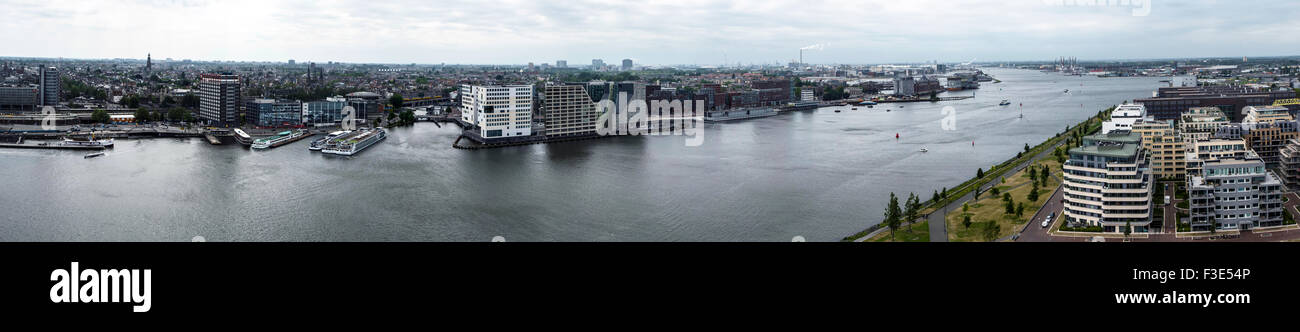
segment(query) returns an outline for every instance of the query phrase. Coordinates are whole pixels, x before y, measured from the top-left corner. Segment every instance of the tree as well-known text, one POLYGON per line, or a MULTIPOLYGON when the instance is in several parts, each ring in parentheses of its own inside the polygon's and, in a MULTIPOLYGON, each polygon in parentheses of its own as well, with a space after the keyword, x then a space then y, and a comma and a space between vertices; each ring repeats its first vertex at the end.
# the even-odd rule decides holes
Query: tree
POLYGON ((894 240, 894 234, 901 224, 901 217, 902 219, 901 211, 897 197, 891 191, 890 200, 885 213, 885 221, 891 232, 891 241, 894 240))
POLYGON ((1008 214, 1015 214, 1015 202, 1009 199, 1005 202, 1005 213, 1008 214))
POLYGON ((179 122, 185 120, 185 116, 188 112, 182 108, 171 108, 167 113, 167 117, 169 121, 179 122))
POLYGON ((1037 183, 1038 179, 1038 175, 1036 171, 1031 167, 1027 172, 1031 179, 1034 183, 1037 183))
POLYGON ((389 99, 389 104, 395 109, 399 109, 403 107, 404 102, 404 98, 399 94, 393 94, 389 99))
POLYGON ((91 115, 91 119, 93 123, 103 123, 105 124, 111 122, 111 117, 106 110, 102 109, 95 109, 91 115))
POLYGON ((963 213, 967 213, 969 210, 969 202, 965 202, 964 204, 963 202, 962 211, 963 213))
POLYGON ((904 215, 908 224, 908 230, 911 231, 911 223, 915 221, 918 217, 919 211, 919 199, 914 193, 909 193, 909 196, 904 206, 904 215))
POLYGON ((1039 196, 1039 188, 1036 182, 1032 185, 1031 191, 1030 191, 1027 196, 1027 200, 1032 201, 1030 202, 1035 202, 1038 200, 1039 196))
POLYGON ((1030 151, 1030 147, 1028 143, 1025 143, 1024 148, 1024 152, 1026 152, 1026 153, 1030 151))
POLYGON ((405 110, 400 113, 399 117, 401 121, 405 124, 409 125, 414 123, 415 121, 415 117, 413 113, 414 112, 409 110, 405 110))
POLYGON ((940 197, 946 199, 948 196, 948 194, 945 186, 943 188, 940 194, 940 197))
POLYGON ((147 122, 151 120, 150 111, 147 109, 141 108, 137 108, 134 113, 135 121, 138 123, 143 123, 147 122))
POLYGON ((963 217, 963 221, 962 223, 965 228, 969 229, 970 225, 972 224, 971 217, 970 215, 964 215, 963 217))
POLYGON ((939 191, 935 190, 933 195, 931 199, 931 203, 933 204, 937 204, 940 199, 939 191))
POLYGON ((986 241, 993 241, 997 239, 1000 232, 1000 225, 997 224, 996 221, 989 221, 985 229, 984 238, 985 236, 986 241))
POLYGON ((1040 173, 1039 178, 1046 184, 1047 179, 1051 178, 1050 177, 1050 172, 1047 166, 1045 164, 1044 166, 1040 168, 1040 173))
POLYGON ((996 195, 1000 195, 1000 191, 998 187, 994 187, 990 189, 991 193, 996 196, 996 195))
POLYGON ((984 172, 982 168, 979 168, 977 171, 977 178, 983 178, 985 173, 984 172))
POLYGON ((1002 199, 1004 202, 1008 202, 1012 201, 1012 197, 1011 197, 1010 193, 1004 193, 1002 199))
POLYGON ((1023 202, 1017 204, 1015 213, 1017 217, 1023 217, 1024 212, 1025 208, 1023 202))
POLYGON ((1124 234, 1126 238, 1127 239, 1130 235, 1132 231, 1132 227, 1131 222, 1126 220, 1125 225, 1124 234))

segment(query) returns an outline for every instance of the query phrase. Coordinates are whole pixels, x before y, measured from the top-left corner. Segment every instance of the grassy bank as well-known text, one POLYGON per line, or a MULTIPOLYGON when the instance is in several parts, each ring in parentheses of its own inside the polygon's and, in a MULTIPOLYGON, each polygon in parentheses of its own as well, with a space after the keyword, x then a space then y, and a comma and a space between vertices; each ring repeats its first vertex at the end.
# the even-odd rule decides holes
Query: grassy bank
POLYGON ((929 242, 929 238, 930 234, 928 221, 924 221, 911 225, 910 231, 907 226, 901 227, 894 233, 892 239, 889 231, 885 231, 867 240, 866 242, 929 242))
POLYGON ((989 241, 1017 233, 1038 211, 1047 201, 1060 182, 1057 178, 1063 177, 1059 162, 1049 155, 1043 159, 1035 162, 1033 166, 1007 177, 1006 183, 995 186, 999 191, 999 195, 993 195, 992 190, 981 194, 980 199, 968 204, 970 209, 964 213, 960 208, 954 210, 944 217, 947 224, 949 241, 957 242, 989 241), (1028 196, 1034 188, 1031 178, 1028 174, 1029 170, 1037 171, 1042 167, 1046 167, 1052 175, 1038 187, 1038 196, 1036 200, 1028 200, 1028 196), (1006 213, 1003 201, 1003 194, 1009 194, 1015 203, 1024 205, 1024 211, 1019 215, 1006 213), (967 227, 964 222, 966 216, 970 216, 971 224, 967 227))

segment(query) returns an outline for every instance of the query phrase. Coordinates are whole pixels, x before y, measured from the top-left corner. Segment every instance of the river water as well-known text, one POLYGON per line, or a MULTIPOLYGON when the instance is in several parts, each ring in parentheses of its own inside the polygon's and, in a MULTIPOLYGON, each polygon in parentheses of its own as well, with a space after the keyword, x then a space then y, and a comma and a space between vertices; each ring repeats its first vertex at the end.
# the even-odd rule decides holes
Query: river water
MULTIPOLYGON (((450 148, 458 129, 426 123, 391 130, 389 139, 348 159, 307 151, 308 139, 268 151, 252 151, 236 145, 212 146, 202 139, 121 140, 101 158, 83 159, 84 152, 0 149, 0 197, 5 212, 0 216, 0 241, 187 241, 198 235, 209 241, 488 241, 498 236, 508 241, 788 241, 799 235, 810 241, 835 241, 880 221, 890 192, 914 192, 926 199, 939 188, 955 185, 973 176, 977 168, 996 164, 1113 104, 1150 95, 1162 78, 1107 78, 1063 76, 1027 70, 987 69, 1002 84, 984 83, 972 99, 935 103, 881 104, 871 108, 832 107, 732 123, 706 124, 702 146, 688 148, 683 137, 618 137, 567 143, 471 151, 450 148), (944 106, 953 106, 955 128, 944 129, 944 106), (1012 102, 1012 106, 997 106, 1002 98, 1012 102)), ((944 95, 971 95, 967 90, 944 95)))

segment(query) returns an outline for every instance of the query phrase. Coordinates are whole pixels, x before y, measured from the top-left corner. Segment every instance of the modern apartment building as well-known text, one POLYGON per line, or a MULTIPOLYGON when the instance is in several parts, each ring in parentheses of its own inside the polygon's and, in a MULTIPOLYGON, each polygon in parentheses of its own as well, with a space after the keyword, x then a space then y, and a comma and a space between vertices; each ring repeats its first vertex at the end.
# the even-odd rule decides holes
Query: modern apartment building
POLYGON ((1112 111, 1109 119, 1103 122, 1100 134, 1106 134, 1116 130, 1132 130, 1133 124, 1147 117, 1145 107, 1139 104, 1126 104, 1118 106, 1112 111))
POLYGON ((475 85, 461 85, 461 104, 462 121, 472 125, 476 134, 484 141, 505 138, 524 137, 532 135, 533 107, 533 85, 527 85, 485 86, 475 85))
POLYGON ((1294 119, 1286 107, 1276 106, 1246 106, 1243 111, 1245 115, 1241 123, 1262 123, 1280 121, 1290 121, 1294 119))
POLYGON ((1192 142, 1197 140, 1208 139, 1216 132, 1218 128, 1229 124, 1229 120, 1219 108, 1215 107, 1196 107, 1190 109, 1186 112, 1182 113, 1178 125, 1180 134, 1185 142, 1192 142))
POLYGON ((1212 138, 1205 140, 1201 140, 1185 143, 1188 147, 1186 162, 1187 176, 1194 176, 1201 175, 1202 166, 1205 161, 1223 158, 1244 156, 1249 151, 1243 138, 1231 139, 1212 138))
POLYGON ((1106 134, 1097 134, 1083 137, 1082 146, 1068 150, 1070 158, 1064 166, 1064 216, 1067 223, 1078 225, 1100 226, 1104 232, 1123 232, 1126 225, 1131 225, 1133 232, 1147 232, 1151 222, 1151 208, 1152 174, 1149 174, 1141 137, 1128 130, 1116 130, 1106 134))
POLYGON ((206 121, 212 125, 226 127, 239 126, 238 117, 241 95, 241 85, 239 76, 230 74, 201 74, 199 86, 200 107, 199 118, 206 121))
POLYGON ((1278 165, 1279 160, 1278 151, 1289 139, 1300 138, 1300 125, 1295 121, 1276 120, 1271 122, 1247 123, 1239 124, 1242 128, 1242 138, 1246 143, 1247 149, 1255 151, 1270 167, 1278 165))
POLYGON ((1300 139, 1294 138, 1287 141, 1286 145, 1279 149, 1279 165, 1277 172, 1284 184, 1288 187, 1294 189, 1300 189, 1300 139))
POLYGON ((1186 147, 1182 137, 1178 135, 1174 129, 1172 120, 1157 121, 1153 120, 1136 121, 1132 126, 1132 131, 1142 137, 1142 145, 1148 156, 1149 165, 1154 176, 1160 179, 1183 178, 1186 174, 1186 147))
POLYGON ((39 70, 40 75, 39 82, 40 82, 39 99, 41 106, 57 106, 60 100, 61 79, 59 70, 55 67, 51 66, 41 66, 39 70))
POLYGON ((563 84, 545 86, 542 96, 542 112, 546 137, 561 137, 595 135, 596 131, 597 109, 588 92, 585 84, 563 84))
POLYGON ((1281 226, 1283 219, 1282 185, 1277 176, 1266 169, 1265 162, 1257 155, 1248 151, 1245 155, 1229 157, 1206 161, 1203 175, 1193 176, 1188 178, 1189 198, 1189 221, 1193 230, 1208 230, 1211 226, 1221 230, 1234 229, 1248 229, 1256 227, 1281 226))
POLYGON ((245 109, 245 123, 251 125, 261 127, 285 127, 298 126, 303 124, 303 104, 295 100, 253 99, 248 102, 245 109))

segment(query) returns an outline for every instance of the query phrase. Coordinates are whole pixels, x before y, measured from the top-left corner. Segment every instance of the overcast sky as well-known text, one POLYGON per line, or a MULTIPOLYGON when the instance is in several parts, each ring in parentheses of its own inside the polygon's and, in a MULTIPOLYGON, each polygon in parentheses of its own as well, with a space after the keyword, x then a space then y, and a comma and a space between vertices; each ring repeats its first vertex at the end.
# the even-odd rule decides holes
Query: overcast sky
POLYGON ((1090 59, 1300 55, 1300 1, 1183 1, 1151 0, 1145 5, 1083 6, 1084 0, 1057 0, 731 1, 493 0, 334 1, 154 0, 116 1, 4 0, 0 56, 92 58, 144 58, 148 52, 158 59, 348 62, 389 63, 512 64, 566 60, 572 65, 589 64, 594 57, 613 63, 628 57, 640 64, 784 63, 798 57, 800 48, 820 43, 822 49, 804 51, 807 63, 870 63, 940 61, 1048 60, 1062 55, 1090 59))

